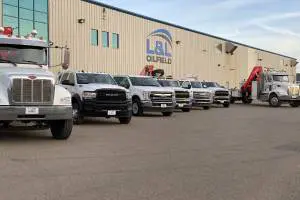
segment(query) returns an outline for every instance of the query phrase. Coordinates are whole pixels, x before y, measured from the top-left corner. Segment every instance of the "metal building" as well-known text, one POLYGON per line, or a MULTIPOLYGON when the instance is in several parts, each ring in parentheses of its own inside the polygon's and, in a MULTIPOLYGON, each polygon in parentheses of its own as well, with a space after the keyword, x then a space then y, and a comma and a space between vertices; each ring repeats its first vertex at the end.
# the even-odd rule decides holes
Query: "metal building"
MULTIPOLYGON (((20 35, 27 33, 33 28, 37 29, 41 36, 60 46, 67 45, 71 51, 71 67, 75 69, 96 72, 108 72, 114 74, 138 74, 145 65, 152 65, 156 68, 163 68, 167 74, 177 78, 184 78, 190 76, 195 76, 202 80, 215 80, 230 87, 238 86, 241 80, 246 78, 255 65, 287 71, 290 75, 292 80, 295 81, 297 59, 291 57, 271 52, 214 36, 162 21, 144 16, 124 10, 90 0, 0 0, 2 8, 1 21, 3 26, 14 26, 20 35)), ((52 66, 61 63, 61 51, 53 49, 50 55, 52 66)), ((58 71, 59 67, 53 67, 53 71, 58 71)))

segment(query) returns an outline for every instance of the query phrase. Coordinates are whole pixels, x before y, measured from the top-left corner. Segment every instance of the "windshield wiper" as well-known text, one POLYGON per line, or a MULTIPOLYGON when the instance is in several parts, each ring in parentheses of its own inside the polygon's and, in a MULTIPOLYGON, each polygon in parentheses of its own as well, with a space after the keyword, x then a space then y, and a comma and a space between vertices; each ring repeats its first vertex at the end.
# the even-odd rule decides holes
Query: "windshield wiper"
POLYGON ((33 64, 37 65, 42 68, 43 66, 37 62, 35 61, 25 60, 21 60, 24 62, 33 64))
POLYGON ((0 62, 5 62, 15 65, 13 66, 17 66, 18 65, 14 62, 13 61, 0 58, 0 62))

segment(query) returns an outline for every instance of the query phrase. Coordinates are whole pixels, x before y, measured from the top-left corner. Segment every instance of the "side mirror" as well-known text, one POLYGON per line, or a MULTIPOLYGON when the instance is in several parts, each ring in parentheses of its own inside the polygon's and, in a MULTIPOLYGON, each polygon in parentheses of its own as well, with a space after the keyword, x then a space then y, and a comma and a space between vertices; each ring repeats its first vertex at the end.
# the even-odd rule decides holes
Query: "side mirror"
POLYGON ((130 87, 130 85, 128 84, 120 84, 120 86, 125 87, 123 88, 129 89, 130 87))
POLYGON ((70 82, 69 80, 64 80, 60 83, 63 85, 67 85, 74 86, 75 84, 70 82))
POLYGON ((69 49, 65 49, 64 52, 64 57, 62 65, 62 68, 65 70, 69 68, 70 62, 70 53, 69 49))
POLYGON ((191 89, 191 85, 189 85, 188 84, 187 89, 191 89))

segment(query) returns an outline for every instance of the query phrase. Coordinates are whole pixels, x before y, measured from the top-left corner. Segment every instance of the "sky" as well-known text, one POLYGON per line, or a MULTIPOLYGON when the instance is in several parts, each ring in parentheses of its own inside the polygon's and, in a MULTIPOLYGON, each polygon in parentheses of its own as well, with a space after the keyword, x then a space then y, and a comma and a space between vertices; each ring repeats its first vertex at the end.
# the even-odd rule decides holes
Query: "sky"
MULTIPOLYGON (((300 0, 150 0, 97 0, 100 2, 131 11, 144 15, 180 25, 189 28, 239 42, 278 53, 294 57, 300 60, 300 0)), ((300 73, 300 63, 297 69, 300 73)))

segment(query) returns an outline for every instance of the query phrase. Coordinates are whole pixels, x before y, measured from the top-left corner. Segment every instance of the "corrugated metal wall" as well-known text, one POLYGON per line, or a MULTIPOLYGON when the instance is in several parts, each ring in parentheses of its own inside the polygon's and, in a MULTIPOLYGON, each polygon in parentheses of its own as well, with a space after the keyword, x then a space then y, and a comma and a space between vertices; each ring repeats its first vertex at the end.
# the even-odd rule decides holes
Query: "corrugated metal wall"
POLYGON ((2 8, 3 4, 2 5, 3 1, 1 0, 0 1, 0 11, 1 15, 0 16, 0 22, 2 27, 3 20, 2 16, 3 17, 2 9, 4 8, 2 8))
MULTIPOLYGON (((233 55, 217 52, 215 46, 221 43, 224 46, 225 41, 198 34, 130 15, 106 8, 104 13, 103 7, 77 0, 51 0, 49 4, 50 8, 50 40, 57 45, 67 45, 71 50, 71 67, 77 70, 81 70, 97 72, 108 72, 114 74, 138 74, 145 65, 152 64, 156 67, 165 69, 166 73, 172 75, 177 78, 183 78, 189 75, 196 75, 201 79, 218 81, 231 87, 238 86, 241 79, 246 78, 254 65, 261 64, 264 66, 270 66, 282 69, 287 69, 291 74, 295 74, 295 69, 285 66, 286 63, 291 62, 287 58, 249 48, 244 46, 239 46, 233 55), (171 65, 167 64, 149 63, 146 60, 146 40, 148 35, 153 31, 161 28, 166 29, 170 31, 174 41, 180 41, 180 45, 173 42, 172 56, 173 62, 171 65), (103 48, 101 40, 101 31, 109 31, 111 40, 111 34, 116 33, 120 34, 120 49, 103 48), (99 29, 99 46, 92 46, 90 43, 91 29, 99 29), (77 21, 81 18, 86 20, 82 25, 77 21)), ((52 65, 60 63, 61 56, 59 50, 52 50, 51 55, 52 65)), ((59 68, 53 68, 54 72, 60 70, 59 68)))

